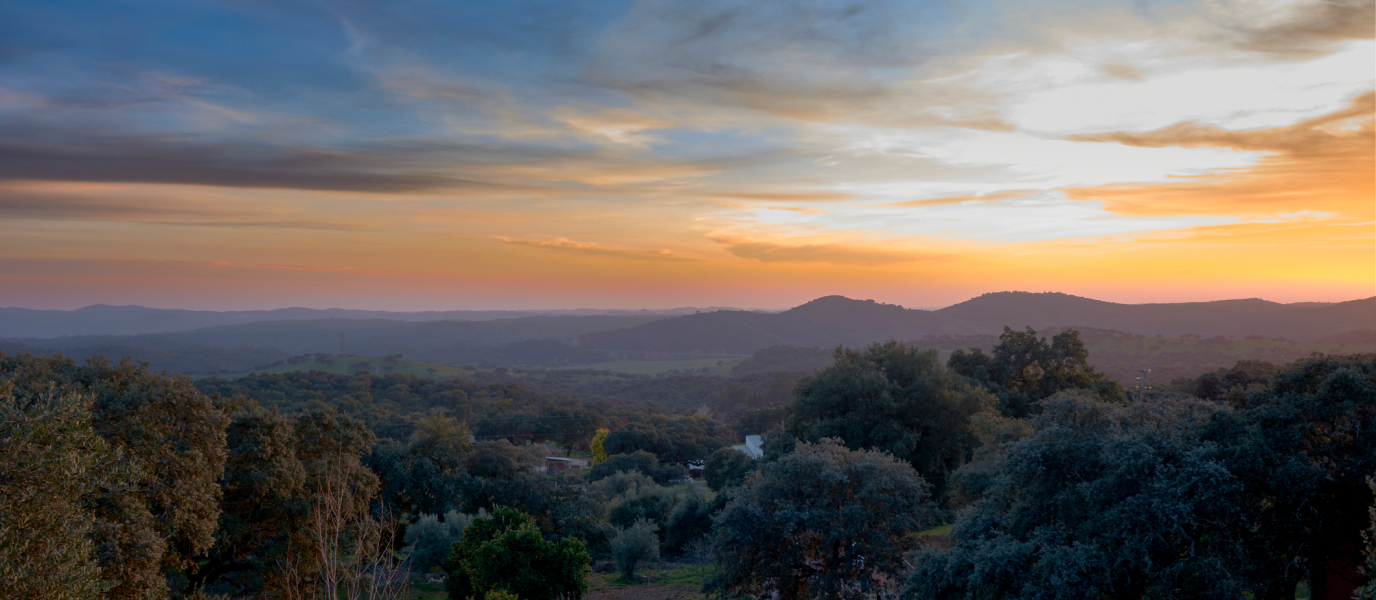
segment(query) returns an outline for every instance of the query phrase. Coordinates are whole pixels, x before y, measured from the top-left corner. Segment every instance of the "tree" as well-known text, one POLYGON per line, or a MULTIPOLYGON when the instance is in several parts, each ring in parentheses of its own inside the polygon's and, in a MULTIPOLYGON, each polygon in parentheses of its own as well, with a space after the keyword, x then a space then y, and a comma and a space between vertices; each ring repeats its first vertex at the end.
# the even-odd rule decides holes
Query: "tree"
POLYGON ((963 381, 938 363, 936 351, 924 351, 892 341, 873 345, 863 352, 838 348, 835 354, 835 364, 801 381, 787 420, 787 432, 800 440, 816 442, 824 438, 839 438, 850 449, 868 448, 882 450, 910 463, 940 492, 944 491, 948 474, 967 460, 977 441, 968 427, 971 415, 992 409, 993 397, 963 381))
POLYGON ((603 445, 610 433, 608 429, 598 428, 590 444, 590 448, 592 455, 592 464, 595 465, 608 459, 608 455, 603 445))
POLYGON ((442 567, 447 559, 450 547, 461 539, 463 532, 472 521, 473 516, 449 510, 442 522, 436 515, 422 514, 417 521, 406 528, 404 540, 410 548, 409 559, 411 568, 425 573, 435 567, 442 567))
POLYGON ((768 464, 735 491, 715 523, 712 545, 713 558, 719 569, 704 589, 724 594, 801 600, 811 598, 866 598, 886 592, 906 570, 902 555, 915 545, 913 533, 934 524, 937 511, 929 496, 930 486, 907 464, 886 453, 872 450, 849 451, 839 441, 827 439, 815 444, 799 443, 796 451, 768 464))
POLYGON ((679 557, 689 552, 695 545, 705 541, 711 532, 714 518, 725 506, 729 494, 717 494, 714 500, 708 501, 705 493, 700 486, 690 486, 677 504, 664 527, 662 543, 664 553, 671 557, 679 557))
POLYGON ((1373 496, 1364 479, 1376 470, 1376 353, 1343 357, 1320 355, 1286 366, 1273 376, 1270 386, 1257 386, 1234 397, 1234 410, 1218 414, 1210 423, 1203 437, 1219 446, 1228 469, 1246 484, 1256 532, 1248 543, 1256 569, 1268 575, 1265 596, 1277 598, 1292 594, 1297 581, 1307 579, 1314 598, 1349 598, 1360 580, 1361 534, 1373 496))
POLYGON ((992 468, 992 481, 980 499, 960 514, 951 533, 952 549, 925 548, 918 556, 904 596, 913 599, 942 598, 1238 598, 1254 587, 1257 572, 1248 566, 1243 526, 1247 523, 1244 488, 1219 459, 1216 445, 1199 441, 1196 428, 1222 409, 1218 405, 1194 400, 1146 401, 1125 406, 1106 403, 1086 392, 1064 392, 1045 400, 1029 437, 1010 443, 992 468))
MULTIPOLYGON (((395 536, 395 521, 385 512, 376 520, 369 513, 369 501, 377 489, 376 480, 361 476, 357 468, 356 457, 342 454, 324 459, 316 478, 316 487, 306 531, 318 572, 318 594, 326 600, 360 600, 398 600, 405 597, 408 587, 406 566, 392 555, 391 542, 395 536)), ((302 562, 301 557, 293 556, 285 565, 287 572, 293 572, 293 566, 302 562)))
POLYGON ((1070 329, 1052 337, 1051 341, 1037 337, 1037 332, 1030 327, 1021 332, 1005 327, 998 346, 994 347, 992 357, 976 347, 967 352, 957 349, 948 360, 948 368, 980 384, 997 396, 999 411, 1005 415, 1022 418, 1035 411, 1036 403, 1062 390, 1075 389, 1090 390, 1106 400, 1121 401, 1126 400, 1126 392, 1115 382, 1095 370, 1088 362, 1088 351, 1076 330, 1070 329))
POLYGON ((603 442, 603 449, 610 454, 629 454, 639 451, 645 451, 655 455, 659 462, 667 464, 704 460, 710 453, 733 439, 735 434, 717 422, 701 415, 650 415, 643 421, 632 421, 619 430, 609 434, 603 442))
POLYGON ((474 476, 504 480, 511 480, 521 475, 533 472, 538 463, 534 456, 504 439, 485 441, 474 444, 472 450, 463 460, 468 473, 474 476))
POLYGON ((91 425, 95 433, 120 452, 122 465, 138 476, 130 485, 101 488, 93 500, 95 520, 91 535, 104 580, 113 584, 106 597, 119 600, 166 594, 168 589, 163 569, 176 571, 194 568, 193 558, 212 546, 220 510, 220 488, 217 481, 224 469, 227 417, 184 376, 152 374, 143 363, 124 358, 118 364, 96 355, 84 367, 65 357, 7 356, 0 353, 0 373, 12 378, 14 396, 25 399, 48 392, 90 394, 93 398, 91 425))
POLYGON ((11 598, 54 599, 102 597, 112 584, 103 579, 90 536, 96 523, 90 502, 102 490, 114 487, 128 487, 137 476, 103 438, 96 435, 91 425, 91 397, 73 393, 42 393, 24 398, 16 397, 11 383, 0 381, 0 596, 11 598))
POLYGON ((642 450, 638 450, 630 454, 617 454, 611 456, 591 468, 588 476, 590 481, 596 481, 623 471, 627 472, 636 471, 650 477, 662 485, 687 476, 687 470, 681 466, 675 464, 661 465, 660 461, 651 453, 642 450))
POLYGON ((207 584, 232 573, 247 572, 252 576, 235 583, 241 592, 257 592, 266 588, 279 563, 293 554, 307 551, 303 539, 295 533, 304 529, 309 509, 310 494, 306 487, 306 470, 297 456, 294 420, 274 410, 264 409, 251 399, 221 399, 219 405, 232 419, 227 432, 228 457, 220 485, 222 490, 220 523, 216 533, 216 543, 189 573, 189 589, 194 592, 207 584))
POLYGON ((465 531, 460 542, 452 546, 449 564, 450 576, 446 583, 450 598, 461 600, 486 597, 493 591, 507 592, 525 600, 571 600, 581 598, 587 588, 586 579, 590 571, 588 554, 579 540, 569 537, 552 543, 542 537, 531 516, 511 508, 497 507, 490 516, 477 516, 465 531))
MULTIPOLYGON (((1356 598, 1360 600, 1376 600, 1376 500, 1374 500, 1368 512, 1369 524, 1368 528, 1363 534, 1366 544, 1366 556, 1362 571, 1367 579, 1367 583, 1359 589, 1356 598)), ((1376 497, 1376 476, 1366 478, 1368 485, 1376 497)))
POLYGON ((727 488, 737 486, 744 482, 746 475, 756 468, 755 461, 738 450, 731 448, 720 448, 710 456, 703 469, 703 477, 710 488, 714 491, 720 492, 727 488))
POLYGON ((643 562, 657 560, 659 556, 659 539, 655 534, 659 526, 645 519, 637 519, 634 523, 618 532, 611 542, 613 559, 625 580, 634 581, 636 567, 643 562))
POLYGON ((434 462, 444 474, 453 474, 458 470, 464 456, 473 449, 469 431, 465 424, 451 417, 445 416, 436 409, 430 414, 416 418, 416 428, 410 439, 407 451, 413 456, 426 458, 434 462))
POLYGON ((676 500, 676 495, 672 489, 660 486, 640 473, 632 472, 618 472, 612 476, 595 482, 591 490, 610 499, 606 511, 607 522, 616 527, 629 527, 637 520, 646 519, 658 525, 665 524, 672 513, 676 500))

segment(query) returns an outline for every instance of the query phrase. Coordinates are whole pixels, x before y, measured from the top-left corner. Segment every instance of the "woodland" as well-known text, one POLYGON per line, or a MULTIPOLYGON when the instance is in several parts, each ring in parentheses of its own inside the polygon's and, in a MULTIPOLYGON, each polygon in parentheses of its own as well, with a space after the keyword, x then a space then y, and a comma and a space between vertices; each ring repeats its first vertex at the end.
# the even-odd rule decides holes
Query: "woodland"
POLYGON ((0 597, 26 598, 404 598, 417 578, 441 579, 453 599, 569 599, 585 597, 594 568, 634 582, 648 565, 672 560, 704 566, 703 595, 721 598, 1153 598, 1295 598, 1298 588, 1313 598, 1375 598, 1376 354, 1317 354, 1284 364, 1249 359, 1148 388, 1126 387, 1094 366, 1079 331, 1065 328, 1045 337, 1031 329, 1005 329, 991 346, 946 350, 890 340, 827 352, 778 346, 758 353, 730 380, 678 374, 627 379, 591 369, 523 376, 503 368, 446 378, 317 370, 193 380, 134 361, 0 353, 0 597), (549 457, 587 459, 588 469, 551 469, 549 457), (736 449, 748 434, 763 436, 758 457, 736 449))

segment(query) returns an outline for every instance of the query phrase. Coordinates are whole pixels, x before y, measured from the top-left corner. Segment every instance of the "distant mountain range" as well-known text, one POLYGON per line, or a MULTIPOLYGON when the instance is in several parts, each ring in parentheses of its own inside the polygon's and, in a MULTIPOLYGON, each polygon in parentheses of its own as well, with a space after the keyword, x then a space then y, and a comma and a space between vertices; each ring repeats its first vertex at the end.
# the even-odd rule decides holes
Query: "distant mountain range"
POLYGON ((939 310, 915 310, 877 302, 830 295, 779 313, 724 310, 676 309, 672 311, 581 311, 603 313, 531 316, 507 311, 457 311, 437 313, 382 313, 367 311, 292 309, 224 313, 99 306, 73 311, 0 310, 0 347, 0 351, 143 357, 158 367, 189 373, 240 372, 296 354, 344 352, 366 356, 403 354, 408 358, 450 364, 576 365, 619 359, 718 358, 747 355, 772 346, 811 348, 857 347, 888 339, 907 341, 968 338, 984 344, 1008 326, 1018 329, 1030 326, 1041 332, 1069 327, 1116 331, 1136 335, 1177 337, 1181 335, 1282 338, 1299 342, 1348 340, 1357 345, 1352 351, 1376 351, 1368 341, 1376 330, 1376 297, 1347 302, 1280 304, 1256 299, 1166 304, 1117 304, 1057 293, 1000 292, 988 294, 939 310), (109 332, 153 328, 185 328, 179 331, 118 335, 109 332), (192 328, 197 322, 258 320, 192 328))
POLYGON ((208 327, 234 325, 271 321, 337 319, 361 320, 376 319, 413 322, 442 321, 484 321, 539 316, 617 316, 662 317, 691 314, 702 311, 735 310, 723 307, 696 308, 692 307, 655 310, 580 309, 513 311, 508 310, 395 312, 340 309, 287 308, 271 310, 239 311, 200 311, 177 309, 157 309, 138 306, 117 306, 98 304, 75 310, 40 310, 20 308, 0 308, 0 338, 50 338, 64 336, 110 335, 127 335, 180 332, 208 327))
POLYGON ((858 346, 885 339, 912 340, 934 335, 965 336, 999 334, 1004 326, 1042 330, 1058 327, 1109 329, 1140 335, 1265 336, 1310 341, 1358 330, 1376 330, 1376 297, 1333 304, 1308 303, 1282 304, 1256 299, 1166 304, 1118 304, 1057 293, 1000 292, 988 294, 936 311, 913 310, 894 305, 830 296, 775 314, 734 311, 703 313, 653 321, 633 328, 584 334, 579 342, 586 347, 626 351, 709 351, 744 353, 775 345, 810 347, 858 346))

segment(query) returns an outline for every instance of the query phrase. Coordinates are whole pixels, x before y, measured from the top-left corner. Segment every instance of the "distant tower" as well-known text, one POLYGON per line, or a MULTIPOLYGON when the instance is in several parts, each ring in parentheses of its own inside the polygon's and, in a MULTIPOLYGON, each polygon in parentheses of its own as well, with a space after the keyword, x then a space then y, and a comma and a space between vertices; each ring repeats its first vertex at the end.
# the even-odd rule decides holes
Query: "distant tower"
POLYGON ((1148 376, 1152 369, 1142 369, 1139 376, 1136 378, 1138 381, 1137 385, 1139 401, 1145 398, 1145 391, 1151 389, 1147 382, 1148 376))

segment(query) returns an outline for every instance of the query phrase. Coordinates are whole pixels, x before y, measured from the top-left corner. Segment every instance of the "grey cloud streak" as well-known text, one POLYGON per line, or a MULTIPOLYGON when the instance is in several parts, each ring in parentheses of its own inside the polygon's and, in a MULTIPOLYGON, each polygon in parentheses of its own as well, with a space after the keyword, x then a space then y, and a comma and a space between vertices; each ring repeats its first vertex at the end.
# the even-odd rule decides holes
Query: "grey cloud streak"
POLYGON ((743 3, 706 1, 694 3, 645 2, 607 34, 601 49, 586 63, 585 74, 589 83, 643 95, 664 98, 684 98, 712 104, 733 105, 791 117, 812 118, 885 99, 892 91, 882 71, 915 67, 928 57, 914 40, 912 6, 896 2, 856 2, 834 7, 818 2, 773 2, 743 3))
POLYGON ((236 144, 201 144, 150 136, 95 136, 66 143, 49 143, 11 139, 0 143, 0 180, 97 181, 135 183, 166 183, 248 188, 272 188, 349 191, 392 192, 413 191, 450 187, 490 185, 407 170, 396 158, 337 151, 236 144))
POLYGON ((1261 53, 1307 57, 1322 55, 1336 42, 1355 39, 1371 39, 1376 31, 1376 4, 1369 0, 1321 0, 1293 5, 1294 12, 1284 19, 1270 19, 1265 23, 1247 23, 1246 10, 1257 10, 1245 4, 1238 12, 1228 12, 1226 3, 1214 19, 1217 24, 1237 36, 1235 44, 1242 49, 1261 53))
POLYGON ((0 219, 113 221, 169 225, 232 228, 268 228, 346 231, 360 231, 374 229, 369 225, 321 219, 301 219, 289 214, 265 214, 250 210, 225 208, 155 200, 125 200, 109 198, 88 198, 63 194, 20 192, 0 188, 0 219))

